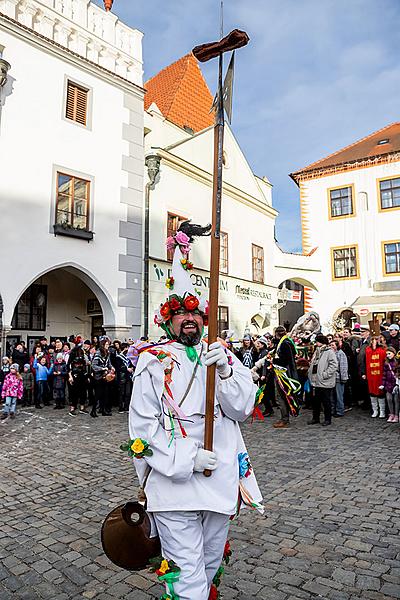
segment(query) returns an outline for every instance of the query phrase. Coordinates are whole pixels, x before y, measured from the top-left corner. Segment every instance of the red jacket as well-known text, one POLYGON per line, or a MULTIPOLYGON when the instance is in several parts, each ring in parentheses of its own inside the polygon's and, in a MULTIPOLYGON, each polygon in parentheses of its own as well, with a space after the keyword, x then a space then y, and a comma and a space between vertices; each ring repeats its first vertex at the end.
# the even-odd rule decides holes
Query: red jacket
POLYGON ((382 394, 382 390, 379 390, 379 386, 381 386, 383 381, 384 365, 386 358, 386 350, 381 347, 377 347, 374 351, 370 345, 366 349, 366 375, 368 384, 369 392, 372 396, 378 396, 382 394))

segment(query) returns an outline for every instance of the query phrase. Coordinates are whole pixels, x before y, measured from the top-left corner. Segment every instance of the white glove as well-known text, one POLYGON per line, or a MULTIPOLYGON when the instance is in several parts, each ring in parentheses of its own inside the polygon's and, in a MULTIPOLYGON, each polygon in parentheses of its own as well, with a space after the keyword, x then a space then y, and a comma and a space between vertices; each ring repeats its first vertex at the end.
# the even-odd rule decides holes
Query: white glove
POLYGON ((212 471, 216 469, 217 465, 217 457, 214 452, 205 450, 206 449, 199 448, 196 455, 194 465, 194 472, 202 472, 207 469, 212 471))
POLYGON ((207 367, 215 363, 218 373, 221 378, 226 378, 230 376, 232 370, 228 363, 228 357, 226 353, 224 348, 221 343, 217 341, 213 343, 209 346, 207 354, 205 356, 204 363, 207 367))

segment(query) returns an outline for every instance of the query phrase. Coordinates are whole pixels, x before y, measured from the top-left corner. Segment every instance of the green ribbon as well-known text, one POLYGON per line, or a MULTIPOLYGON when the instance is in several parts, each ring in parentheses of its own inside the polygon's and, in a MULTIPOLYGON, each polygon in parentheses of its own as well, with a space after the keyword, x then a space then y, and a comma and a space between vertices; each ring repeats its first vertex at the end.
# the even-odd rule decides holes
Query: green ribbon
POLYGON ((179 570, 170 572, 160 576, 158 576, 158 580, 165 583, 167 586, 167 593, 162 596, 160 600, 179 600, 179 597, 175 593, 173 584, 179 581, 180 569, 179 570))

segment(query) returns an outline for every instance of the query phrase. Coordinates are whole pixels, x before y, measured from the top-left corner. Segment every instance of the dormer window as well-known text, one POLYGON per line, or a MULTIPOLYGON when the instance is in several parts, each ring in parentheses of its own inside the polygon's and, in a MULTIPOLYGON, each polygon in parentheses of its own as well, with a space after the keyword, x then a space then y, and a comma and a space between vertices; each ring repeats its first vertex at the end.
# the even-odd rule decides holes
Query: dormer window
POLYGON ((383 145, 389 143, 389 139, 387 138, 385 139, 379 140, 377 143, 377 145, 383 145))

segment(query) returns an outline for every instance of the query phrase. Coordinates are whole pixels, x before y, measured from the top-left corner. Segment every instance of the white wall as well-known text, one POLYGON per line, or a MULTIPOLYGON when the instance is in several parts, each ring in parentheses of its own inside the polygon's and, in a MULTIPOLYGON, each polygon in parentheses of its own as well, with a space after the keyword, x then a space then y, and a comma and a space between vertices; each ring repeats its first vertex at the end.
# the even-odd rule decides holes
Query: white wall
POLYGON ((128 112, 123 105, 123 90, 25 41, 4 31, 0 31, 0 43, 5 46, 4 56, 12 65, 9 75, 9 81, 3 91, 0 137, 0 164, 1 237, 0 272, 10 274, 2 278, 0 291, 4 304, 3 322, 6 326, 10 323, 15 304, 23 291, 41 274, 59 265, 76 264, 104 290, 109 299, 113 314, 104 315, 106 319, 125 324, 125 309, 117 306, 117 289, 126 287, 126 275, 118 270, 118 255, 125 252, 126 240, 119 238, 119 220, 126 220, 127 206, 120 203, 120 190, 127 182, 121 166, 123 154, 129 154, 128 144, 122 140, 122 124, 129 121, 128 112), (79 173, 92 179, 92 226, 95 236, 92 242, 53 235, 55 187, 54 173, 57 165, 66 172, 79 173), (92 90, 92 128, 87 129, 63 118, 65 81, 66 77, 83 84, 92 90))
POLYGON ((351 305, 358 297, 376 295, 373 289, 374 282, 389 281, 399 281, 399 276, 384 276, 382 263, 381 242, 400 239, 400 210, 379 212, 379 204, 377 180, 381 178, 400 176, 400 161, 371 167, 353 170, 313 180, 305 180, 300 184, 308 221, 309 241, 307 249, 317 246, 322 271, 321 280, 321 287, 318 294, 313 295, 315 309, 320 312, 323 321, 328 321, 338 309, 351 305), (332 247, 348 246, 358 244, 359 270, 359 278, 351 280, 334 281, 332 277, 331 252, 332 247), (353 201, 355 205, 356 216, 329 220, 328 188, 343 187, 354 184, 355 197, 353 201), (365 201, 367 197, 367 207, 365 201))

